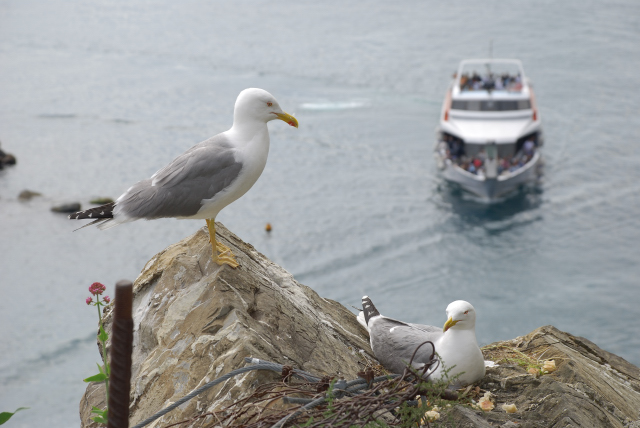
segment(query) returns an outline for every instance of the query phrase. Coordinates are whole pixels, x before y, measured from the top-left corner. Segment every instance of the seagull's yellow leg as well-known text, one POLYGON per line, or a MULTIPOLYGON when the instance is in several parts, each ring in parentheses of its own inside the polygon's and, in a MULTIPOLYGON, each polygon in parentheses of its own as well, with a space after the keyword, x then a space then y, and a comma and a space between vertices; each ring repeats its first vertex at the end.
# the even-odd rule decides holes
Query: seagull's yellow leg
POLYGON ((219 242, 215 238, 215 219, 206 219, 208 229, 212 248, 212 257, 213 261, 219 265, 226 264, 235 269, 239 264, 237 261, 230 248, 219 242))

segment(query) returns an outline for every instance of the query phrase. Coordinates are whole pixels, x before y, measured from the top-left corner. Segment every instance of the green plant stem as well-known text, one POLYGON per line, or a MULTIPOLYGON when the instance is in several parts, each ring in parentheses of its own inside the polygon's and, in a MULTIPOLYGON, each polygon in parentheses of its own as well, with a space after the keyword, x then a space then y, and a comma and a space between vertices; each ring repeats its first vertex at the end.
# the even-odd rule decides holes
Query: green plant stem
MULTIPOLYGON (((105 391, 106 403, 108 407, 109 397, 109 368, 107 360, 106 347, 106 341, 100 340, 102 344, 102 353, 104 364, 104 368, 106 376, 105 383, 105 391)), ((104 327, 103 326, 101 314, 101 305, 98 297, 96 297, 99 319, 99 324, 101 331, 104 327)))

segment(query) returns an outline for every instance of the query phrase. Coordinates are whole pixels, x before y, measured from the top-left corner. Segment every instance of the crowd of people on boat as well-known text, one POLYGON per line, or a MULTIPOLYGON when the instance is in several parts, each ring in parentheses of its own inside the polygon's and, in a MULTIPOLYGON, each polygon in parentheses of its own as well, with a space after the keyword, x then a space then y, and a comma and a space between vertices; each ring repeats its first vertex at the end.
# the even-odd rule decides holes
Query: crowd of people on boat
MULTIPOLYGON (((486 175, 485 164, 488 156, 483 148, 473 156, 469 156, 465 153, 463 141, 451 135, 443 134, 438 147, 440 155, 470 173, 482 176, 486 175)), ((498 156, 497 163, 497 174, 501 175, 514 172, 521 168, 532 159, 537 148, 537 141, 533 136, 526 139, 522 144, 519 150, 512 156, 498 156)))
POLYGON ((462 74, 460 78, 460 87, 461 91, 488 90, 499 90, 518 91, 522 89, 522 80, 519 73, 514 76, 507 73, 504 73, 500 75, 494 75, 493 73, 489 73, 483 76, 474 71, 471 75, 467 73, 462 74))

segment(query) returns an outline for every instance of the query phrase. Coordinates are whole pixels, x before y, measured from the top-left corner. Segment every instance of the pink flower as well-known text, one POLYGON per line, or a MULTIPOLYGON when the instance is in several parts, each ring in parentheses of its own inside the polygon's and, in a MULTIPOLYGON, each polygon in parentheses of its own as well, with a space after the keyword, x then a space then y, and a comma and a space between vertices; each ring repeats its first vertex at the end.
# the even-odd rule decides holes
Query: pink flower
POLYGON ((91 305, 92 301, 92 297, 87 297, 86 302, 87 305, 91 305))
POLYGON ((109 301, 111 301, 109 296, 104 296, 103 300, 108 304, 111 302, 109 301))
POLYGON ((89 291, 94 295, 101 295, 106 289, 106 287, 102 284, 98 282, 94 282, 89 288, 89 291))

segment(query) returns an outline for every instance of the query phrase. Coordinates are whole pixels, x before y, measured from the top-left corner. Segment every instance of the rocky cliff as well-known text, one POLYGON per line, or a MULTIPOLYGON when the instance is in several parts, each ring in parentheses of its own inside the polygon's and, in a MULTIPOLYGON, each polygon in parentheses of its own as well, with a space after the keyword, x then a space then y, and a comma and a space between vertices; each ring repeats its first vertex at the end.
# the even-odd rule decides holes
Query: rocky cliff
MULTIPOLYGON (((244 357, 253 357, 281 363, 322 375, 329 374, 355 379, 367 359, 373 359, 367 333, 357 322, 354 314, 336 302, 321 297, 217 223, 221 241, 232 248, 241 266, 235 270, 212 263, 208 235, 204 229, 161 252, 147 264, 134 284, 134 339, 130 420, 132 426, 208 382, 245 365, 244 357)), ((441 422, 444 426, 471 427, 612 427, 640 428, 640 369, 583 338, 575 337, 551 327, 543 327, 526 336, 486 346, 485 357, 498 362, 479 383, 475 392, 491 391, 495 409, 486 412, 459 405, 441 422), (544 360, 554 360, 558 370, 542 375, 540 369, 544 360), (500 408, 503 403, 516 404, 516 413, 507 413, 500 408)), ((232 378, 189 401, 148 426, 163 427, 213 411, 249 395, 261 384, 279 379, 275 373, 255 371, 232 378)), ((104 406, 103 385, 90 384, 79 405, 82 427, 96 426, 89 419, 92 406, 104 406)), ((210 416, 179 425, 192 427, 217 426, 210 416)), ((107 307, 105 319, 109 327, 110 313, 107 307)))
MULTIPOLYGON (((207 382, 245 365, 244 357, 252 357, 283 363, 315 373, 339 373, 348 378, 356 378, 359 370, 360 350, 371 353, 365 334, 351 312, 336 302, 322 298, 309 288, 296 282, 290 274, 270 261, 218 223, 216 229, 222 242, 231 247, 241 266, 235 270, 212 262, 208 234, 204 228, 193 235, 161 252, 148 263, 134 283, 134 339, 130 422, 132 426, 207 382)), ((214 409, 244 396, 262 380, 274 380, 274 376, 260 372, 252 372, 233 379, 211 390, 165 416, 155 427, 165 426, 214 409)), ((101 403, 104 386, 91 384, 81 402, 81 421, 88 427, 90 408, 101 403)), ((192 426, 206 426, 208 421, 202 420, 192 426)))
POLYGON ((508 341, 495 343, 482 348, 486 359, 498 361, 498 367, 487 369, 487 374, 478 384, 483 390, 491 391, 496 409, 490 412, 475 412, 459 406, 454 413, 456 427, 520 427, 524 428, 543 427, 594 427, 615 427, 640 428, 640 369, 625 360, 598 347, 587 339, 570 335, 551 326, 544 326, 525 336, 508 341), (556 369, 548 374, 541 374, 543 367, 542 361, 554 361, 556 369), (515 404, 518 411, 509 415, 500 408, 504 403, 515 404))

